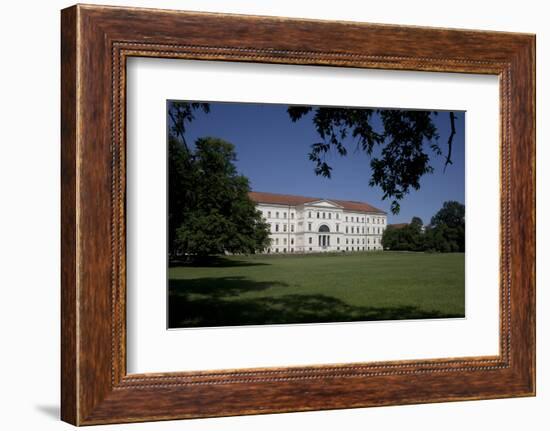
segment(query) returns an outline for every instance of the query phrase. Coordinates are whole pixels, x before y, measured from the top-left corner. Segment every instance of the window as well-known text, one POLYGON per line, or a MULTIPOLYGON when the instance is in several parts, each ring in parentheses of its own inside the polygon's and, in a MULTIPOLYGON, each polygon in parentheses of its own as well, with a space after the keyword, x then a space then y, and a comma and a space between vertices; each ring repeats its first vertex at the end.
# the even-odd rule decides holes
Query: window
POLYGON ((271 218, 271 211, 268 211, 267 215, 268 213, 268 218, 271 218))
POLYGON ((340 247, 337 247, 338 252, 340 249, 340 247))
POLYGON ((276 247, 275 252, 278 253, 279 251, 278 247, 277 249, 276 247))
POLYGON ((294 238, 291 238, 291 245, 294 245, 294 238))
POLYGON ((336 213, 336 219, 339 219, 339 215, 340 214, 336 213))
POLYGON ((339 232, 339 224, 336 224, 336 232, 339 232))
POLYGON ((367 234, 371 233, 370 232, 370 228, 368 226, 367 228, 367 234))
POLYGON ((340 244, 340 237, 337 237, 337 244, 340 244))
POLYGON ((279 218, 279 212, 276 212, 275 215, 276 218, 279 218))
POLYGON ((346 235, 348 232, 348 226, 346 226, 346 235))
POLYGON ((320 212, 317 212, 317 217, 319 220, 320 216, 320 212))
POLYGON ((294 219, 294 213, 289 214, 291 215, 291 219, 294 219))
POLYGON ((287 218, 287 214, 285 211, 283 214, 283 218, 287 219, 285 218, 287 218))
POLYGON ((291 248, 290 251, 292 254, 294 252, 294 248, 291 248))
POLYGON ((367 219, 367 223, 370 223, 370 219, 368 217, 367 219))
POLYGON ((349 249, 349 247, 346 247, 346 251, 350 250, 349 249))
POLYGON ((275 240, 275 244, 278 245, 279 243, 279 238, 276 238, 275 240))
POLYGON ((367 238, 367 244, 370 244, 370 240, 371 239, 367 238))
MULTIPOLYGON (((309 244, 312 244, 312 237, 309 237, 309 244)), ((310 249, 311 251, 311 248, 310 249)))
POLYGON ((283 244, 286 245, 287 245, 287 240, 285 237, 283 240, 283 244))
POLYGON ((270 253, 271 251, 271 250, 269 247, 267 250, 267 253, 270 253))
POLYGON ((283 248, 283 252, 286 253, 287 249, 285 248, 283 248))
POLYGON ((284 224, 283 227, 283 232, 287 232, 287 224, 284 224))
POLYGON ((361 222, 364 223, 364 217, 362 217, 361 222))
POLYGON ((346 238, 346 244, 349 244, 349 239, 346 238))
POLYGON ((294 232, 294 229, 295 225, 293 223, 291 226, 291 232, 294 232))
POLYGON ((308 213, 308 217, 311 218, 312 217, 311 212, 310 210, 308 213))
POLYGON ((351 250, 354 251, 354 247, 352 247, 351 250))
POLYGON ((312 249, 313 248, 309 247, 309 251, 312 251, 312 249))
POLYGON ((352 235, 354 232, 354 228, 352 225, 351 230, 352 235))
POLYGON ((354 244, 354 240, 352 237, 351 242, 351 244, 354 244))
POLYGON ((279 224, 275 224, 275 232, 279 232, 279 224))
POLYGON ((347 222, 348 222, 348 218, 346 215, 345 220, 347 222))
POLYGON ((308 223, 308 230, 311 231, 312 229, 312 224, 310 223, 308 223))
POLYGON ((331 219, 331 213, 328 213, 328 218, 331 219))
POLYGON ((364 227, 362 227, 361 232, 363 235, 365 232, 365 231, 364 227))
POLYGON ((363 237, 362 242, 362 244, 365 244, 365 240, 363 237))

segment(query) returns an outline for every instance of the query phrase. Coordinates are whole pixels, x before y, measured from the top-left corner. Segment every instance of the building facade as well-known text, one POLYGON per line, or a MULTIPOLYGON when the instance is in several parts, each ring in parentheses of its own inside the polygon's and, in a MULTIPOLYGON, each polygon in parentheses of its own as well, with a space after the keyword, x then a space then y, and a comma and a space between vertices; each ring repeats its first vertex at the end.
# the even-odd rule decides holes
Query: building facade
POLYGON ((251 192, 250 197, 256 204, 257 208, 262 214, 265 221, 269 224, 271 244, 264 252, 269 253, 308 253, 331 252, 350 252, 382 250, 381 237, 387 225, 387 213, 364 202, 348 201, 269 193, 251 192))

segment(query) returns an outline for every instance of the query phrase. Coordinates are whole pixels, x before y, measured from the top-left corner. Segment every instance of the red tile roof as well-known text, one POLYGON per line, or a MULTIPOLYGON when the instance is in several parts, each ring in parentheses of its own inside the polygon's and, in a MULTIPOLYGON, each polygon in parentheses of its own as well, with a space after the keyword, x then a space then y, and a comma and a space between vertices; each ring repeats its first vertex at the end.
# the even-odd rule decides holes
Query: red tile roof
POLYGON ((265 192, 249 192, 249 196, 251 200, 257 203, 272 204, 289 205, 294 206, 322 200, 326 200, 334 203, 342 207, 347 210, 351 211, 386 214, 384 213, 386 212, 367 203, 355 201, 349 201, 311 197, 293 195, 269 193, 265 192))
POLYGON ((388 224, 388 227, 390 227, 398 229, 406 227, 410 224, 407 223, 399 223, 395 224, 388 224))

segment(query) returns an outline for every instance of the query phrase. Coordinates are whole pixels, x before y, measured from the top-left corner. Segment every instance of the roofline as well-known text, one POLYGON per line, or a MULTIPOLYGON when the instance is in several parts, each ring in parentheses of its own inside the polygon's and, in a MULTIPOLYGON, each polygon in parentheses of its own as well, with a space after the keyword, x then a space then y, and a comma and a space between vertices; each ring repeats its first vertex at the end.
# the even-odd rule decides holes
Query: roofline
POLYGON ((370 214, 387 215, 387 212, 379 209, 366 202, 350 201, 326 198, 310 197, 298 195, 293 195, 278 193, 268 192, 250 191, 249 193, 272 195, 273 196, 287 196, 291 197, 307 199, 312 199, 309 201, 294 204, 292 203, 282 203, 266 202, 262 200, 254 200, 254 202, 263 204, 268 205, 279 205, 285 207, 293 207, 302 206, 316 202, 325 201, 329 202, 337 206, 343 210, 343 211, 370 214), (358 210, 348 209, 341 205, 337 203, 337 201, 350 203, 351 204, 359 204, 371 206, 374 211, 358 210))

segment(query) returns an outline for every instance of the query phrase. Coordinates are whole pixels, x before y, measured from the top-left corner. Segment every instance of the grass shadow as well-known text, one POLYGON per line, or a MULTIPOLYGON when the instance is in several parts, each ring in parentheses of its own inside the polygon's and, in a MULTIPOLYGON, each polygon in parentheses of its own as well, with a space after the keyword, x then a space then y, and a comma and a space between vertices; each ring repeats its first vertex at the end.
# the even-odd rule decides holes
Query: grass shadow
POLYGON ((205 258, 190 260, 190 261, 174 259, 170 260, 168 265, 170 268, 177 267, 193 267, 197 268, 204 267, 227 268, 234 267, 268 266, 272 264, 263 262, 254 262, 243 260, 230 259, 222 256, 210 256, 205 258))
POLYGON ((377 307, 355 306, 333 297, 325 295, 308 295, 290 294, 273 297, 247 298, 238 297, 242 293, 265 290, 275 286, 285 286, 285 283, 268 281, 264 282, 253 281, 242 277, 224 277, 220 278, 205 278, 189 280, 169 280, 169 328, 281 324, 342 322, 463 317, 462 315, 452 315, 433 310, 426 310, 413 306, 377 307))
POLYGON ((174 297, 191 297, 197 295, 222 301, 222 297, 230 297, 253 291, 262 291, 274 287, 283 287, 289 284, 276 281, 258 281, 250 280, 242 276, 229 276, 225 277, 208 277, 184 280, 180 279, 173 279, 169 280, 169 290, 170 298, 174 297))

